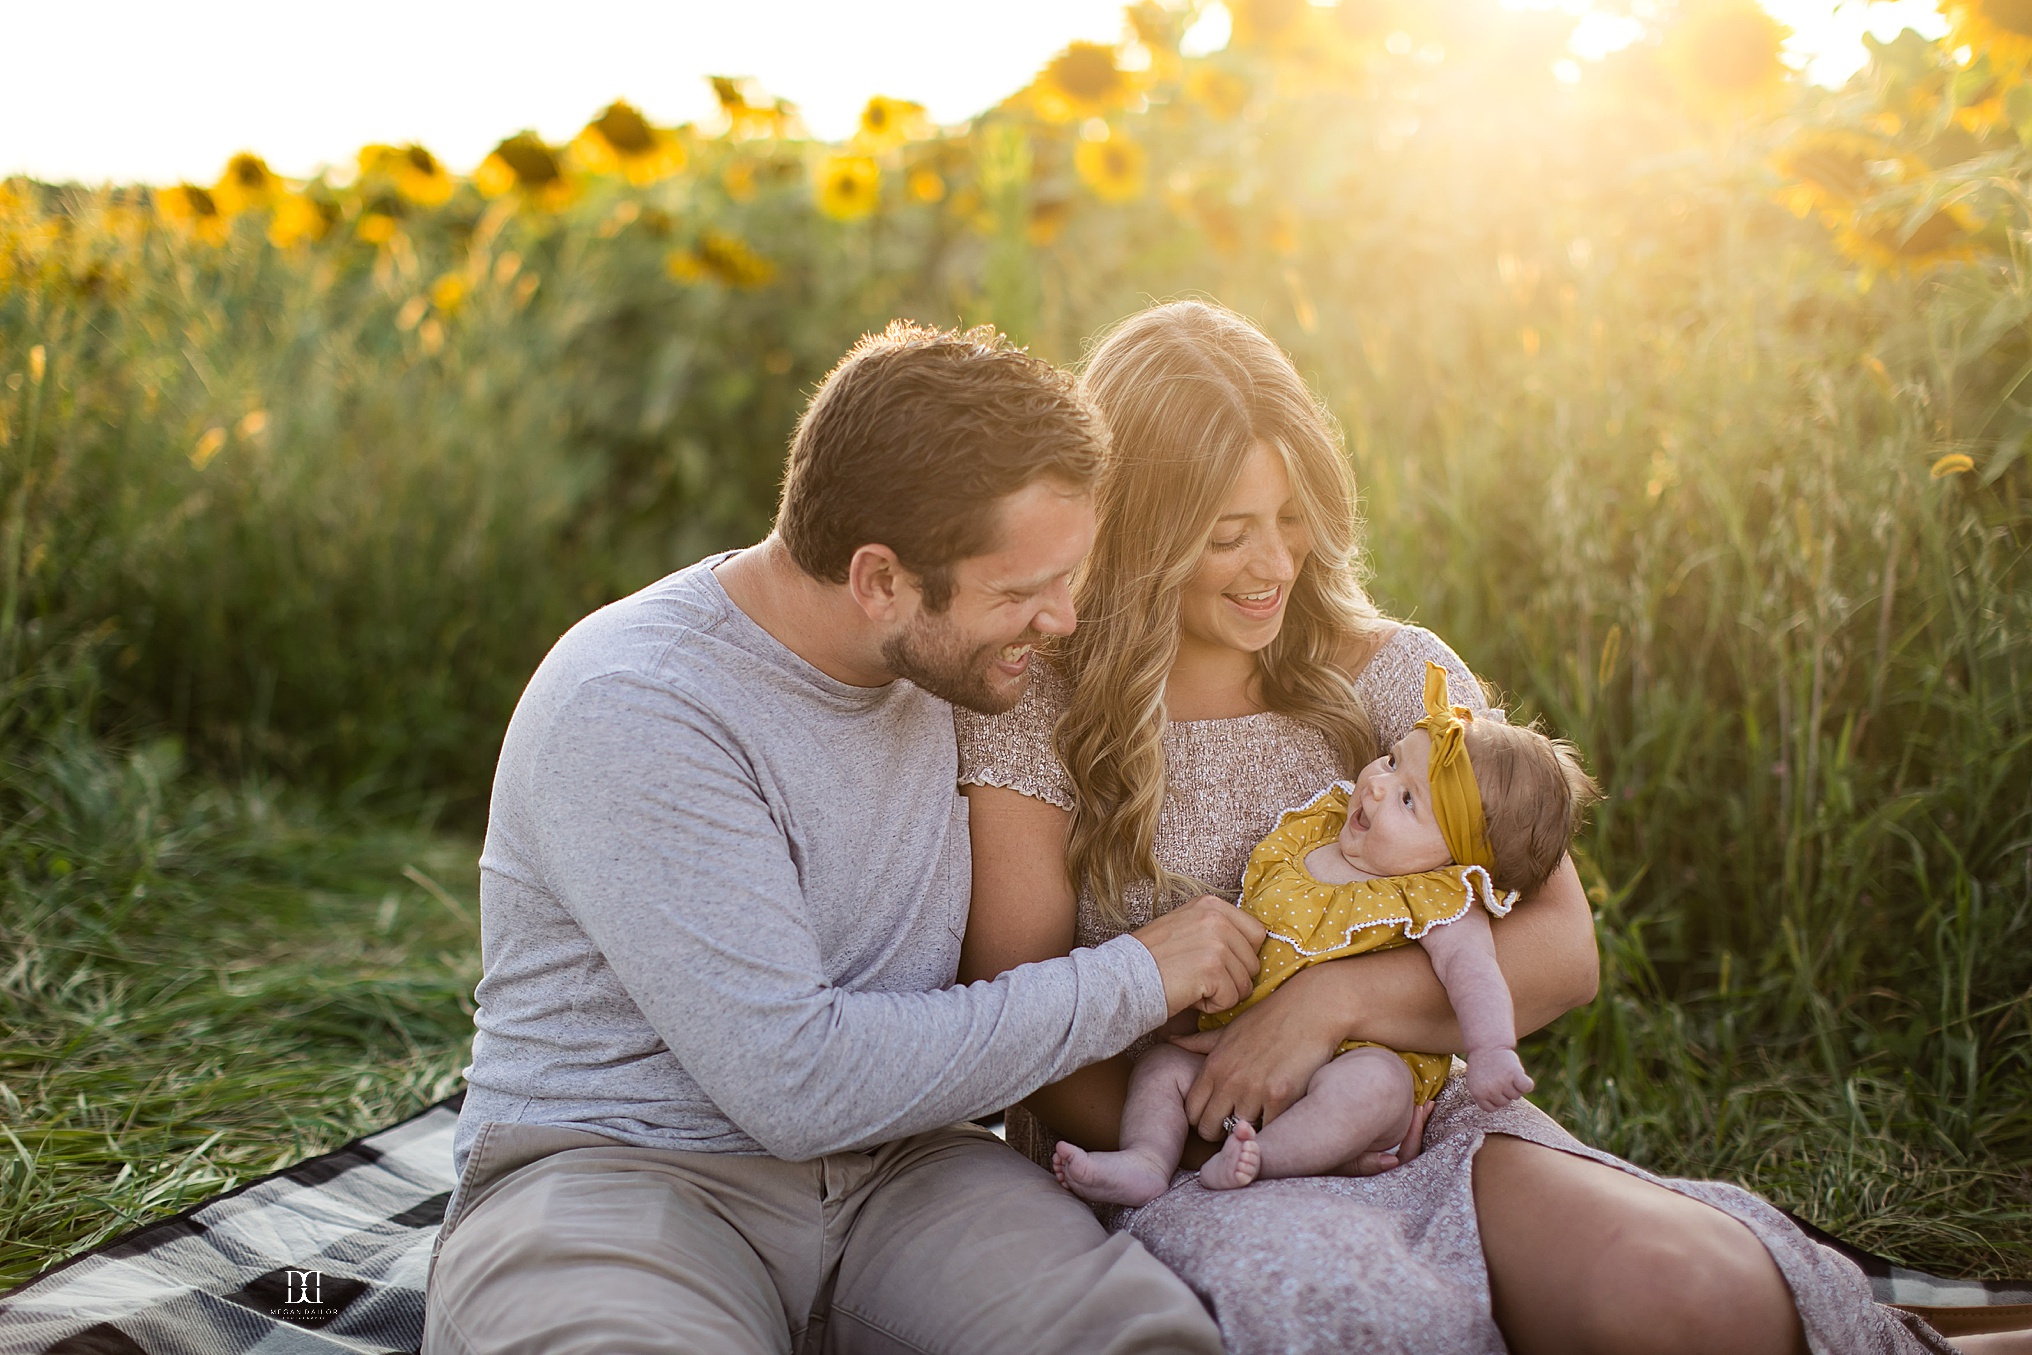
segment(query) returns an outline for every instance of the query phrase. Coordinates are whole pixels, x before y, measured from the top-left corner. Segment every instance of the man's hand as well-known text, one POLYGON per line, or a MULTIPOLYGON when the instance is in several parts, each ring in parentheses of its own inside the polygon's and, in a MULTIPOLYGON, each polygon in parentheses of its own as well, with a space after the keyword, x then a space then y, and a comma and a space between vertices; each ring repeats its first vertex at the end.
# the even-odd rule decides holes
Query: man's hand
POLYGON ((1263 925, 1249 913, 1216 896, 1204 895, 1152 921, 1132 935, 1150 951, 1162 976, 1169 1016, 1191 1007, 1212 1013, 1233 1006, 1249 994, 1260 965, 1257 952, 1267 934, 1263 925))

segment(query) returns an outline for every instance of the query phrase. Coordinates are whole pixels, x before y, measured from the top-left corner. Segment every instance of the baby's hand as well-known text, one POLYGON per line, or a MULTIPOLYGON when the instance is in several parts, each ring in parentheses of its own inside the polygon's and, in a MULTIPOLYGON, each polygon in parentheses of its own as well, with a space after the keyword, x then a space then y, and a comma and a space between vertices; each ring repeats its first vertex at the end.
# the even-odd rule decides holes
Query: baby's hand
POLYGON ((1501 1109, 1533 1089, 1535 1083, 1525 1072, 1515 1051, 1506 1047, 1471 1053, 1468 1062, 1467 1081, 1470 1090, 1481 1109, 1492 1112, 1501 1109))

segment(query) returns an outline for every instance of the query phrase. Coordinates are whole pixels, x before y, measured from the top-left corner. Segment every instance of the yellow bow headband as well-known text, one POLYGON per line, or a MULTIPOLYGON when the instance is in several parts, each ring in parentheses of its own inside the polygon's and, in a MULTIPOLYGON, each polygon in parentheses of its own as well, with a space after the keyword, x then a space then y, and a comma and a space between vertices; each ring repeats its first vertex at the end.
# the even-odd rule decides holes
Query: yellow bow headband
POLYGON ((1438 663, 1428 660, 1424 692, 1425 717, 1416 724, 1430 734, 1432 746, 1429 769, 1430 796, 1436 821, 1455 863, 1493 869, 1495 861, 1488 839, 1482 801, 1465 740, 1466 726, 1475 717, 1465 706, 1449 705, 1445 670, 1438 663))

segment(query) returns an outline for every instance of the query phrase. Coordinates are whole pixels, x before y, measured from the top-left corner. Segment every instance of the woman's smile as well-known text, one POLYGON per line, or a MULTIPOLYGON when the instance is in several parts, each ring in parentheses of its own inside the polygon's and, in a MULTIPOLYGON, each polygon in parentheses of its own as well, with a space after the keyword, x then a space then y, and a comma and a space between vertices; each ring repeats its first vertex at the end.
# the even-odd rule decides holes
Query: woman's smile
POLYGON ((1274 585, 1269 588, 1247 593, 1226 592, 1223 596, 1247 619, 1261 621, 1276 617, 1282 609, 1285 593, 1282 585, 1274 585))

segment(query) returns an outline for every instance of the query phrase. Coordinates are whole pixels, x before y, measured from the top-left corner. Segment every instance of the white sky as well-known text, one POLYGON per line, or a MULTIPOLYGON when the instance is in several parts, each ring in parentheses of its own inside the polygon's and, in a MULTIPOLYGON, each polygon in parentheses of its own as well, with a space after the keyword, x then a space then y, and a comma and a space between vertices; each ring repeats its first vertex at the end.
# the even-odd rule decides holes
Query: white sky
MULTIPOLYGON (((210 182, 235 150, 254 149, 285 175, 306 176, 323 164, 347 164, 362 143, 420 141, 460 170, 472 167, 499 138, 527 126, 563 141, 612 98, 625 97, 665 124, 698 118, 711 110, 706 74, 750 75, 798 104, 816 134, 842 136, 873 92, 922 101, 941 122, 962 120, 1023 85, 1050 56, 1074 38, 1114 41, 1122 32, 1120 0, 601 0, 584 8, 519 0, 353 0, 334 6, 283 0, 0 0, 0 31, 8 54, 0 84, 0 174, 25 173, 49 180, 210 182)), ((1799 31, 1795 55, 1820 80, 1836 83, 1863 61, 1860 31, 1941 30, 1932 1, 1765 0, 1769 8, 1799 31)), ((1586 56, 1629 39, 1599 16, 1585 25, 1578 46, 1586 56)), ((1586 11, 1586 0, 1504 0, 1516 4, 1586 11)))

